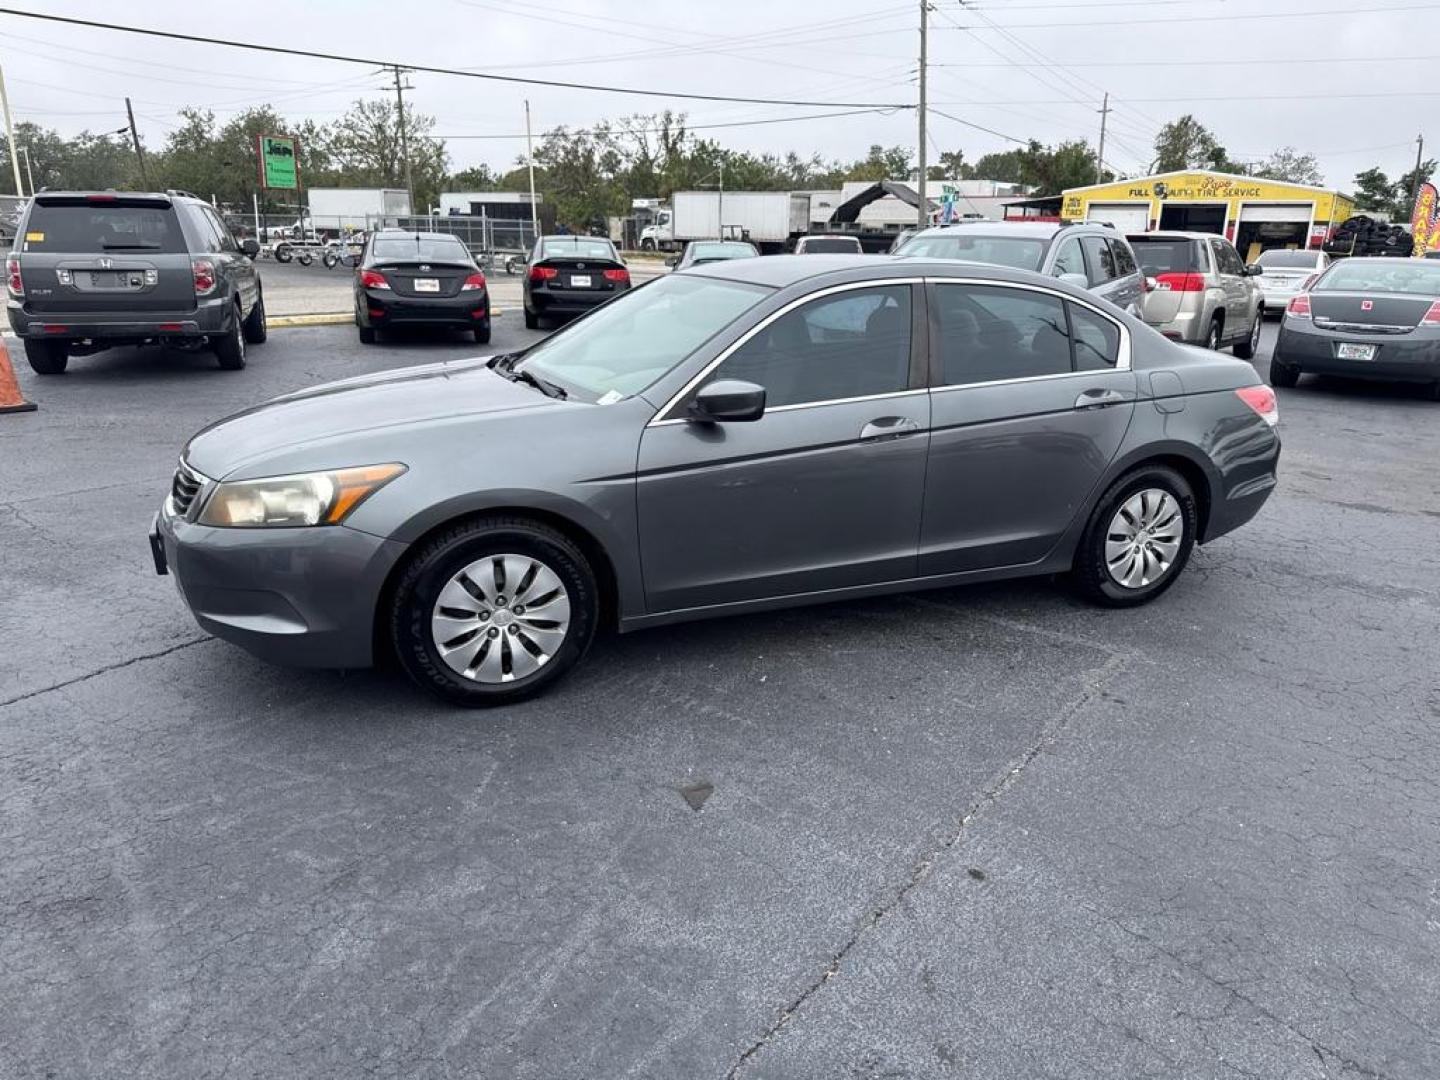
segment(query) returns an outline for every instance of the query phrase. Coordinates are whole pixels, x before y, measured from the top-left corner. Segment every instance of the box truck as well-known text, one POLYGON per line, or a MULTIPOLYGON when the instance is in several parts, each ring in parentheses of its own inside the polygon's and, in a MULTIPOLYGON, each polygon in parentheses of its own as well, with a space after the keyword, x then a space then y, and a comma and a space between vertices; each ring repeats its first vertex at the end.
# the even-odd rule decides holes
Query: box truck
POLYGON ((640 245, 643 250, 676 250, 693 240, 724 238, 749 241, 768 254, 783 251, 810 229, 810 200, 808 195, 789 192, 751 192, 685 191, 675 193, 668 208, 663 205, 656 209, 655 221, 641 232, 640 245))

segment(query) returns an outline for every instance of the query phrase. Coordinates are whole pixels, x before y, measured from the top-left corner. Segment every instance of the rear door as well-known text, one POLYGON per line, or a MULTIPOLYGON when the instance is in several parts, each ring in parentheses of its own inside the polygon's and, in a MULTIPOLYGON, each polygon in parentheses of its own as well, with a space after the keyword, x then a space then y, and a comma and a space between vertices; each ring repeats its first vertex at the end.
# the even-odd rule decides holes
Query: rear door
POLYGON ((253 266, 240 250, 228 228, 209 207, 194 203, 182 203, 176 208, 189 219, 195 242, 191 247, 194 256, 210 259, 214 264, 216 280, 222 287, 229 282, 240 299, 243 313, 249 313, 256 299, 257 275, 253 266))
POLYGON ((1113 284, 1113 292, 1107 298, 1121 308, 1139 316, 1145 295, 1143 278, 1129 245, 1122 237, 1107 238, 1113 257, 1117 276, 1113 284))
POLYGON ((1110 302, 1122 307, 1127 306, 1115 298, 1120 290, 1119 276, 1112 249, 1107 238, 1097 235, 1087 235, 1080 238, 1085 253, 1089 273, 1090 291, 1110 302))
POLYGON ((175 207, 167 197, 112 195, 42 195, 34 200, 23 233, 16 241, 26 285, 26 309, 33 313, 186 312, 195 308, 194 280, 185 233, 175 207))
POLYGON ((1134 376, 1128 369, 1128 334, 1118 320, 1094 308, 1041 288, 936 279, 930 282, 932 423, 919 562, 921 576, 1035 563, 1046 556, 1087 503, 1119 448, 1133 411, 1134 376))
POLYGON ((1224 294, 1225 320, 1225 339, 1238 339, 1248 336, 1251 320, 1251 306, 1252 279, 1246 276, 1244 265, 1232 246, 1222 238, 1212 238, 1209 242, 1220 286, 1224 294))

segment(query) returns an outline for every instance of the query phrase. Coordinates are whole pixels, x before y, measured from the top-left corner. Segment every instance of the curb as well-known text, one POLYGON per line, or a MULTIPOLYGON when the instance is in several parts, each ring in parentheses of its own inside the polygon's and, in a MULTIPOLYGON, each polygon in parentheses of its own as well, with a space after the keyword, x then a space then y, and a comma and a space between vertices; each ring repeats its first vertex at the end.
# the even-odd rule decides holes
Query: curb
MULTIPOLYGON (((315 313, 279 316, 268 316, 266 325, 272 329, 317 326, 344 325, 353 323, 355 315, 351 312, 338 312, 334 313, 315 313)), ((503 308, 492 308, 491 315, 497 317, 506 313, 503 308)))

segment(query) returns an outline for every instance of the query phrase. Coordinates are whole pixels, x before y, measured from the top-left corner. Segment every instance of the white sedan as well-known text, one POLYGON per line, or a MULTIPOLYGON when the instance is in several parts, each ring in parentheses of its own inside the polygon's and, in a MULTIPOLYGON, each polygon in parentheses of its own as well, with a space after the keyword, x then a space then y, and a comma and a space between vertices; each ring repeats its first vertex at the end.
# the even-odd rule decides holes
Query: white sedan
POLYGON ((1326 269, 1330 265, 1331 257, 1321 251, 1292 249, 1271 249, 1261 253, 1256 262, 1264 271, 1256 280, 1261 288, 1265 310, 1270 313, 1283 312, 1291 299, 1305 289, 1306 282, 1326 269))

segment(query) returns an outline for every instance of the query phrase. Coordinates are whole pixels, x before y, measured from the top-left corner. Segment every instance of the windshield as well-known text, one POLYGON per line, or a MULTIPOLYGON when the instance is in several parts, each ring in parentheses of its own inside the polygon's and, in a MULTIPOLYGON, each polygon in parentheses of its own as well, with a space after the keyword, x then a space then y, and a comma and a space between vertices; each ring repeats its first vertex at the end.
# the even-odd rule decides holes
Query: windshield
POLYGON ((1038 270, 1045 246, 1044 241, 1010 236, 991 236, 967 234, 918 235, 909 240, 897 251, 897 255, 929 257, 977 262, 1029 270, 1038 270))
POLYGON ((1312 291, 1319 292, 1339 291, 1348 292, 1396 293, 1435 298, 1440 296, 1440 266, 1421 260, 1407 261, 1403 263, 1379 262, 1362 258, 1351 258, 1336 264, 1316 282, 1312 291))
POLYGON ((761 287, 697 276, 678 275, 660 278, 620 296, 562 332, 533 347, 516 366, 556 384, 574 396, 607 402, 639 393, 771 291, 761 287))
POLYGON ((1199 246, 1197 242, 1184 238, 1166 239, 1148 239, 1131 235, 1129 239, 1136 256, 1147 276, 1157 276, 1169 273, 1184 273, 1204 269, 1199 260, 1199 246))
POLYGON ((541 257, 578 257, 596 259, 615 259, 614 249, 608 241, 592 239, 559 237, 561 238, 544 238, 541 257))
POLYGON ((691 256, 694 261, 714 261, 730 259, 754 257, 758 255, 758 251, 752 246, 747 244, 721 243, 697 243, 691 245, 691 256))
POLYGON ((117 201, 113 204, 55 204, 37 203, 33 208, 22 239, 24 250, 75 253, 91 253, 103 251, 146 251, 162 253, 183 253, 188 249, 172 207, 151 205, 143 206, 125 205, 117 201))
POLYGON ((373 245, 373 257, 377 259, 415 259, 467 263, 471 261, 468 251, 458 239, 448 238, 438 239, 409 237, 376 239, 373 245))
POLYGON ((854 254, 860 252, 860 246, 857 240, 850 238, 836 238, 822 239, 808 238, 803 241, 804 247, 804 253, 841 253, 854 254))
POLYGON ((1317 253, 1300 250, 1272 249, 1262 252, 1256 261, 1260 265, 1266 267, 1286 268, 1317 269, 1317 253))

